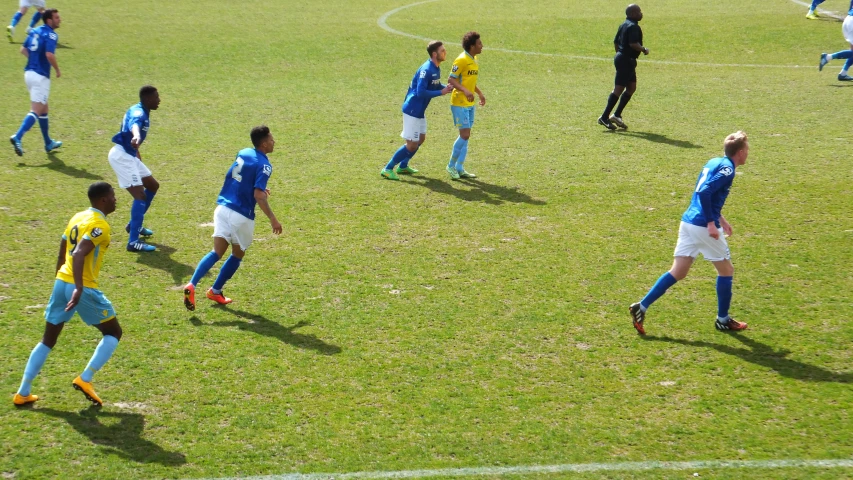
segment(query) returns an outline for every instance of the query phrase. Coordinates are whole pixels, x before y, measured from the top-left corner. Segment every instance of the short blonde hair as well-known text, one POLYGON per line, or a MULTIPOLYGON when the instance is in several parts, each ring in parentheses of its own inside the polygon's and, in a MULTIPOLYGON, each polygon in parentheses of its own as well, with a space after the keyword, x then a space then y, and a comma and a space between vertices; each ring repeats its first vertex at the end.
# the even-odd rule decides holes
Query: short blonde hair
POLYGON ((738 131, 727 136, 724 142, 724 152, 726 156, 730 158, 735 155, 747 145, 748 137, 746 133, 742 131, 738 131))

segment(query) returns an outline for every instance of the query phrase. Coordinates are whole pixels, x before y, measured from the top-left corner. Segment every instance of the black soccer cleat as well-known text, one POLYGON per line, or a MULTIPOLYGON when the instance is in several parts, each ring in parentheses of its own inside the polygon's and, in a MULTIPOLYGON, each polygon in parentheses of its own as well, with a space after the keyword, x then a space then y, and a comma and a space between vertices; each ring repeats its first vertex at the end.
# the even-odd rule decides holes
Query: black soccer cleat
POLYGON ((617 127, 613 125, 610 121, 602 116, 598 118, 598 124, 599 124, 610 130, 616 130, 617 127))
POLYGON ((630 304, 629 311, 632 318, 632 323, 634 327, 641 336, 646 334, 643 324, 645 319, 645 312, 643 311, 639 302, 632 304, 630 304))

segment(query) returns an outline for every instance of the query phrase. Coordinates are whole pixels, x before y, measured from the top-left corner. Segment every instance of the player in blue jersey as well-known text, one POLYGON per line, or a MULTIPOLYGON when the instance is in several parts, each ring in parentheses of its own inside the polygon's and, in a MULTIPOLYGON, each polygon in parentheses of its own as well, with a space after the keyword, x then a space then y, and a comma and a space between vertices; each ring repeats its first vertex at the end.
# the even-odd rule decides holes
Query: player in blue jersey
POLYGON ((640 335, 645 335, 644 323, 646 310, 673 285, 686 277, 697 255, 701 253, 705 259, 713 263, 718 273, 716 284, 718 303, 718 314, 714 326, 721 331, 735 331, 747 329, 747 324, 733 319, 728 313, 732 296, 733 267, 725 236, 720 233, 720 227, 726 235, 732 236, 732 228, 721 212, 730 191, 736 168, 745 164, 749 150, 747 135, 742 130, 727 136, 724 142, 724 157, 713 158, 705 165, 699 176, 689 207, 682 217, 672 268, 661 276, 643 299, 629 307, 634 327, 640 335))
POLYGON ((148 168, 141 160, 139 149, 146 138, 150 125, 150 111, 158 109, 160 102, 159 94, 156 88, 150 85, 144 85, 139 92, 140 102, 130 107, 124 115, 119 133, 112 137, 114 144, 108 155, 109 162, 117 176, 120 187, 126 189, 134 199, 130 214, 130 220, 125 229, 129 234, 126 250, 133 252, 153 252, 157 248, 141 240, 139 236, 149 236, 154 233, 143 226, 144 216, 151 204, 159 188, 159 184, 148 168))
POLYGON ((25 117, 18 131, 9 139, 18 157, 23 155, 22 139, 25 133, 31 129, 34 124, 38 122, 44 139, 45 149, 48 153, 61 147, 63 142, 52 140, 49 135, 48 108, 48 99, 50 91, 50 75, 51 67, 56 70, 56 77, 60 78, 61 74, 55 55, 55 51, 58 41, 58 36, 55 31, 60 25, 61 19, 57 9, 47 9, 43 13, 44 24, 32 31, 24 43, 21 53, 29 59, 25 68, 25 81, 30 95, 31 105, 31 110, 25 117))
POLYGON ((270 221, 273 233, 278 234, 282 233, 282 226, 272 211, 268 201, 269 191, 267 185, 272 173, 272 166, 269 161, 267 155, 273 152, 275 143, 273 136, 267 126, 259 126, 252 129, 250 136, 254 148, 246 148, 239 151, 233 163, 226 174, 223 185, 217 200, 218 205, 214 212, 214 249, 204 256, 199 263, 190 281, 184 288, 184 304, 189 311, 195 310, 195 289, 198 283, 226 252, 230 243, 233 251, 223 265, 213 285, 207 292, 207 298, 221 305, 232 303, 232 299, 225 297, 222 291, 226 282, 232 277, 239 267, 246 252, 253 240, 255 209, 256 203, 270 221))
POLYGON ((415 174, 419 171, 409 166, 408 163, 425 140, 427 129, 425 113, 431 99, 451 92, 454 87, 441 85, 441 78, 440 65, 446 58, 446 50, 441 41, 431 41, 426 48, 430 58, 418 68, 411 82, 402 106, 403 118, 403 128, 401 136, 407 142, 397 150, 388 163, 380 173, 382 177, 392 180, 399 180, 397 173, 404 174, 415 174), (398 165, 396 174, 393 169, 398 165))
POLYGON ((24 15, 25 15, 30 7, 35 7, 37 11, 32 18, 26 32, 29 35, 43 15, 45 8, 45 0, 19 0, 19 9, 13 16, 9 26, 7 26, 7 36, 10 42, 12 42, 15 28, 24 15))
POLYGON ((832 54, 822 53, 820 57, 819 67, 820 72, 830 60, 837 59, 847 59, 837 78, 840 81, 853 81, 853 76, 848 75, 848 71, 853 65, 853 0, 851 0, 847 16, 842 25, 842 33, 845 39, 850 46, 850 49, 840 51, 832 54))

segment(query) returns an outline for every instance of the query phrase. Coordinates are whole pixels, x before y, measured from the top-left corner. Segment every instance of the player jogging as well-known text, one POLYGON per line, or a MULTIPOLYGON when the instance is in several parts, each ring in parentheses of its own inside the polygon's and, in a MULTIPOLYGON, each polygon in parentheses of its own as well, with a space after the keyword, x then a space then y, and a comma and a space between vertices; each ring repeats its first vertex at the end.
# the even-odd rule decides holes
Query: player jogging
POLYGON ((44 314, 46 322, 42 340, 32 351, 25 368, 22 382, 12 402, 19 406, 37 401, 40 397, 31 394, 31 386, 57 341, 65 323, 77 313, 85 323, 98 329, 104 335, 84 371, 72 381, 72 386, 83 393, 86 398, 98 407, 103 404, 91 384, 93 375, 103 367, 113 354, 122 336, 122 331, 111 303, 98 288, 98 276, 110 243, 111 231, 105 217, 115 211, 116 203, 115 193, 111 185, 105 182, 97 182, 89 186, 88 193, 91 208, 78 213, 69 221, 60 241, 56 278, 51 296, 44 314))
POLYGON ((109 163, 117 175, 119 187, 127 190, 134 199, 130 214, 130 220, 125 229, 129 234, 126 250, 133 252, 153 252, 157 248, 140 240, 140 236, 150 236, 154 233, 143 226, 144 216, 151 204, 159 188, 159 184, 148 168, 141 160, 139 149, 146 137, 150 126, 150 111, 158 109, 160 102, 159 94, 156 88, 150 85, 144 85, 139 92, 140 102, 130 107, 124 115, 119 133, 112 137, 114 144, 108 155, 109 163))
POLYGON ((408 166, 411 159, 425 140, 427 129, 425 114, 426 109, 433 98, 450 93, 453 87, 441 85, 440 63, 446 59, 446 50, 441 41, 431 41, 426 48, 430 58, 418 68, 411 82, 402 106, 403 118, 403 129, 400 136, 407 142, 398 149, 380 173, 382 177, 392 180, 399 180, 397 173, 404 174, 416 174, 418 170, 408 166), (393 169, 398 165, 396 174, 393 169))
POLYGON ((484 106, 487 100, 477 85, 479 69, 477 56, 483 51, 483 45, 478 32, 470 31, 463 36, 462 43, 463 51, 453 63, 448 81, 448 85, 454 88, 451 98, 451 110, 455 126, 459 129, 459 136, 454 144, 447 171, 452 179, 456 180, 460 178, 476 178, 475 174, 465 171, 464 164, 468 149, 468 143, 475 118, 474 93, 479 96, 479 105, 484 106))
POLYGON ((837 59, 846 59, 845 63, 837 77, 838 81, 853 81, 853 77, 848 74, 848 70, 853 66, 853 0, 851 1, 847 16, 842 25, 842 33, 845 39, 850 46, 850 49, 837 52, 832 54, 822 53, 820 57, 819 67, 820 72, 830 60, 837 59))
POLYGON ((631 3, 626 9, 626 19, 620 26, 614 39, 614 45, 616 52, 614 59, 615 73, 614 88, 608 98, 606 108, 598 120, 599 124, 611 130, 615 130, 617 126, 627 130, 627 126, 621 118, 624 109, 636 90, 637 82, 636 70, 637 59, 641 53, 648 55, 649 51, 643 44, 642 30, 638 24, 644 17, 639 6, 631 3), (616 106, 615 112, 610 116, 610 112, 616 106))
POLYGON ((29 35, 43 15, 45 8, 45 0, 20 0, 19 5, 19 9, 13 16, 10 23, 7 27, 7 36, 9 41, 12 42, 15 29, 18 23, 27 12, 30 7, 35 7, 37 11, 32 17, 26 32, 29 35))
POLYGON ((238 269, 246 252, 253 240, 255 205, 258 205, 270 221, 274 234, 282 233, 282 226, 275 217, 268 202, 269 191, 266 186, 272 173, 272 167, 266 155, 273 152, 275 141, 268 127, 259 126, 252 129, 250 135, 254 148, 246 148, 239 151, 235 160, 226 174, 223 186, 217 200, 218 205, 214 212, 214 249, 201 259, 190 281, 184 288, 184 304, 189 311, 195 310, 195 288, 198 283, 225 253, 230 243, 233 251, 223 265, 213 285, 207 292, 207 298, 221 305, 232 303, 232 299, 225 297, 222 291, 225 284, 238 269))
POLYGON ((63 142, 52 140, 49 135, 48 108, 48 99, 50 91, 50 73, 51 67, 56 70, 56 77, 60 78, 61 74, 55 55, 55 51, 58 41, 58 36, 55 31, 60 25, 61 19, 57 9, 47 9, 43 13, 44 24, 31 32, 24 43, 21 52, 28 60, 25 69, 25 81, 30 95, 31 105, 31 110, 25 117, 18 131, 9 139, 18 157, 23 155, 22 138, 31 128, 38 121, 42 133, 46 152, 50 152, 61 147, 63 142))
POLYGON ((719 228, 723 229, 726 235, 732 236, 732 228, 721 212, 731 188, 736 168, 745 164, 749 150, 747 135, 742 130, 727 136, 724 142, 724 156, 712 159, 706 163, 698 178, 689 208, 682 216, 672 268, 661 276, 643 299, 629 307, 635 329, 640 335, 645 335, 644 323, 646 310, 673 285, 686 277, 695 259, 699 253, 713 263, 718 273, 716 284, 718 304, 718 314, 715 324, 716 330, 746 330, 747 324, 733 319, 728 313, 732 296, 733 267, 725 236, 720 233, 719 228))

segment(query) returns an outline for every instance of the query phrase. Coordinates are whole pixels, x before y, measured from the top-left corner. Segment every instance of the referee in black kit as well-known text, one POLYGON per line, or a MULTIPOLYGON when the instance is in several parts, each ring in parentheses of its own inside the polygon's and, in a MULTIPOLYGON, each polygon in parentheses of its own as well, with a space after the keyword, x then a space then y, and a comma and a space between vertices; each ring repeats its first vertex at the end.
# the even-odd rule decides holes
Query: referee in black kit
POLYGON ((614 64, 616 71, 614 89, 608 98, 607 105, 602 115, 598 119, 598 123, 610 130, 615 130, 617 126, 627 130, 627 126, 622 119, 622 112, 636 90, 637 81, 636 72, 637 59, 641 52, 648 56, 649 50, 643 46, 642 31, 638 23, 643 17, 642 11, 638 5, 632 4, 626 8, 626 19, 620 26, 614 39, 616 54, 614 58, 614 64), (610 113, 618 101, 618 106, 612 116, 610 113))

